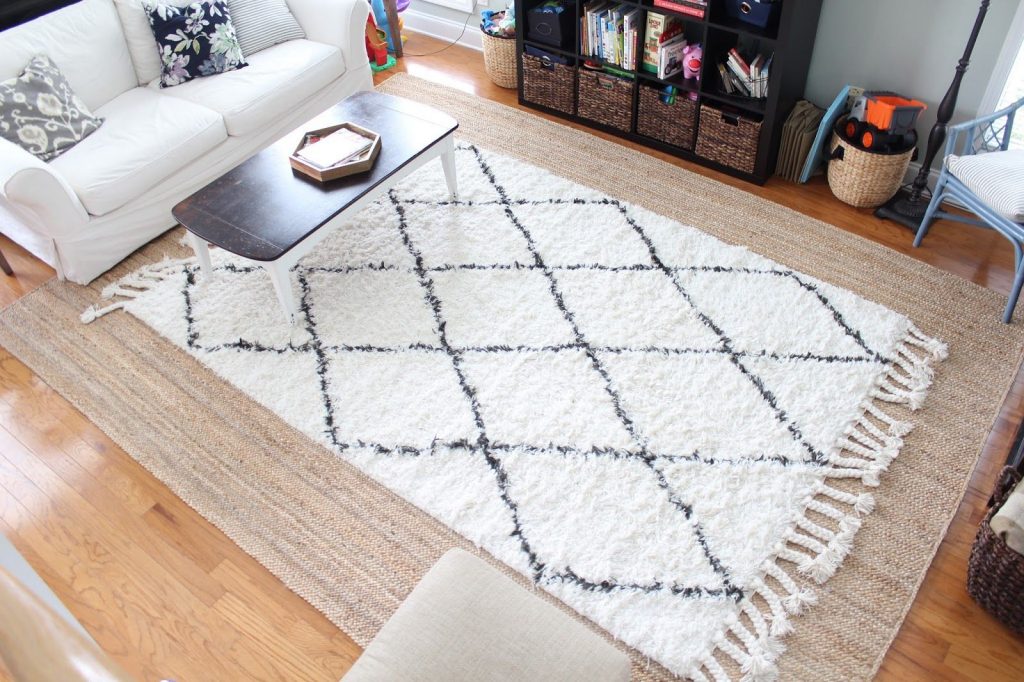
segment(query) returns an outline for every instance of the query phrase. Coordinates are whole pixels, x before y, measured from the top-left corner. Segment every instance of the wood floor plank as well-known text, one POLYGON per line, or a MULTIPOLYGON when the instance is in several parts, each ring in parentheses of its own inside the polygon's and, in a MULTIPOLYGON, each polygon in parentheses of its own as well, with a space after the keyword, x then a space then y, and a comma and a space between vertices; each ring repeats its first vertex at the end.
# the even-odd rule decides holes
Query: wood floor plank
MULTIPOLYGON (((140 680, 273 680, 296 679, 337 680, 360 652, 349 638, 179 499, 19 361, 0 348, 0 527, 107 652, 140 680), (194 590, 188 585, 193 577, 203 585, 194 590)), ((1019 679, 1024 665, 1024 640, 1010 633, 967 597, 965 586, 967 556, 988 496, 1024 413, 1024 377, 1018 375, 969 484, 969 489, 900 633, 885 660, 878 679, 898 682, 961 680, 985 682, 1019 679)), ((993 232, 946 222, 937 223, 922 248, 912 248, 912 235, 903 228, 837 202, 820 176, 802 187, 773 177, 764 187, 755 187, 655 151, 651 155, 797 210, 1002 293, 1008 292, 1013 276, 1013 254, 1004 240, 993 232)), ((480 54, 460 47, 446 48, 437 40, 410 33, 407 54, 435 53, 401 59, 396 69, 376 75, 378 82, 401 70, 516 107, 516 91, 496 87, 486 76, 480 54)), ((0 234, 0 247, 15 269, 15 277, 0 277, 0 305, 8 305, 52 277, 54 271, 0 234)))

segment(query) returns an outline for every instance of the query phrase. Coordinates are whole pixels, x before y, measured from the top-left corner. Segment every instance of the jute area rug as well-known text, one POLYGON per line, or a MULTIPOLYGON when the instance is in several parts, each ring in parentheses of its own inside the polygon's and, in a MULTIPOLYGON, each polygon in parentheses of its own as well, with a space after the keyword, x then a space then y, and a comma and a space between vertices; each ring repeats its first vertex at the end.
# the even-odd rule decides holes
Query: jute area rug
MULTIPOLYGON (((781 679, 862 679, 872 675, 897 630, 961 496, 988 429, 1012 379, 1024 340, 1018 329, 998 324, 1001 297, 826 225, 619 146, 416 79, 395 76, 381 89, 435 105, 460 118, 462 139, 519 158, 612 196, 692 225, 727 242, 742 245, 785 266, 849 290, 909 317, 927 335, 949 343, 950 359, 938 365, 936 380, 924 408, 912 415, 898 404, 885 408, 889 417, 917 425, 874 493, 876 510, 864 520, 852 551, 804 616, 792 619, 787 652, 776 660, 781 679)), ((163 257, 188 255, 171 235, 152 244, 90 288, 52 282, 3 312, 0 341, 190 504, 362 644, 367 643, 424 572, 448 547, 469 543, 363 475, 224 382, 131 316, 117 314, 83 327, 77 317, 109 282, 163 257)), ((738 672, 728 650, 742 649, 757 623, 750 622, 718 640, 722 676, 738 672)), ((671 674, 634 651, 635 679, 664 679, 671 674)), ((797 595, 825 576, 809 567, 787 591, 797 595)), ((718 677, 717 664, 705 662, 704 671, 718 677)))

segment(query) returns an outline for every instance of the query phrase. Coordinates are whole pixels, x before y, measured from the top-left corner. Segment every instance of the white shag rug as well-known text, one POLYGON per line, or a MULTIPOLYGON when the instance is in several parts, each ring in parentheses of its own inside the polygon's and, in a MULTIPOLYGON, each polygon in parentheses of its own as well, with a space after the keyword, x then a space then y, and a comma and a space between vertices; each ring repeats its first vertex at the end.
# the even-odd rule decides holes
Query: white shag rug
POLYGON ((886 402, 919 407, 944 348, 900 314, 646 210, 621 202, 507 157, 462 144, 456 154, 462 201, 449 203, 439 165, 424 168, 327 240, 292 272, 303 310, 298 331, 288 328, 264 270, 215 249, 215 276, 204 282, 193 259, 160 262, 126 277, 104 293, 121 300, 83 315, 85 321, 122 307, 296 427, 514 568, 620 639, 683 677, 727 680, 721 657, 733 658, 747 679, 772 679, 790 618, 815 598, 792 578, 800 573, 822 584, 839 568, 874 501, 862 486, 875 486, 911 427, 886 415, 886 402))

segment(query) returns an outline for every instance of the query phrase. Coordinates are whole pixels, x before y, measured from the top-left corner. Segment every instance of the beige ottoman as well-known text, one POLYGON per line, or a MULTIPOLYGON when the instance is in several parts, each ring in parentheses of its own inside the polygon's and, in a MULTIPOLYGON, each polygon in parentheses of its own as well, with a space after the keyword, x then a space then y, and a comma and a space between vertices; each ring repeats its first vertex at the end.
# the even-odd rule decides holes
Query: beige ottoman
POLYGON ((426 575, 383 628, 344 678, 344 682, 547 682, 624 682, 630 680, 630 662, 628 656, 557 608, 523 588, 475 556, 456 548, 447 552, 426 575))

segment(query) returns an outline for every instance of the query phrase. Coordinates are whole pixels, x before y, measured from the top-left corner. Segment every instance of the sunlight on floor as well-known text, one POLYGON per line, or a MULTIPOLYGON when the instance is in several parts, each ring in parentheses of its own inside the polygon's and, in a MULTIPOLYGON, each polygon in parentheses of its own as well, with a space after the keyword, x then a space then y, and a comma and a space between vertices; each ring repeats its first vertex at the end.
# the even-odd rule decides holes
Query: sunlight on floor
POLYGON ((415 62, 406 61, 405 66, 408 74, 451 87, 472 95, 476 95, 477 91, 473 82, 454 77, 451 72, 432 68, 415 62))

